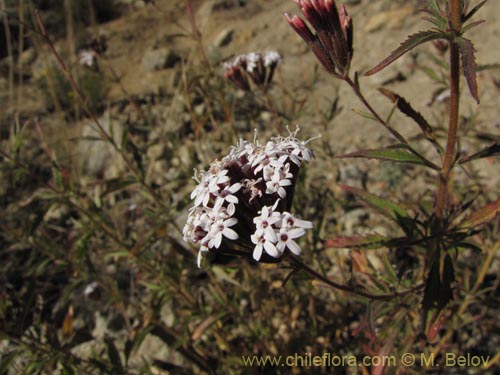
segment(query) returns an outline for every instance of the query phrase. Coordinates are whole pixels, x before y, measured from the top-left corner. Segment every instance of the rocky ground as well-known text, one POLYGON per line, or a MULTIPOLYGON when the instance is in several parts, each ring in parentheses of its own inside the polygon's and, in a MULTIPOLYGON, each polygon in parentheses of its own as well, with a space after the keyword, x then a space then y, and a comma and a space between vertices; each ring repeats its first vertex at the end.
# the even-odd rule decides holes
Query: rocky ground
MULTIPOLYGON (((121 6, 123 16, 78 31, 72 45, 74 58, 87 47, 101 48, 99 63, 106 76, 104 94, 99 99, 100 110, 106 108, 113 118, 126 118, 129 123, 137 123, 137 108, 131 105, 130 97, 148 103, 149 110, 156 115, 166 129, 175 131, 182 127, 183 94, 179 88, 181 66, 196 64, 200 57, 199 45, 193 41, 184 2, 156 1, 152 2, 127 2, 121 6)), ((309 129, 324 125, 318 113, 328 112, 334 100, 338 97, 342 112, 328 126, 326 132, 336 139, 332 146, 336 152, 352 151, 357 147, 366 147, 378 144, 384 131, 351 111, 363 109, 349 88, 330 78, 321 69, 315 70, 316 62, 298 36, 291 31, 283 16, 283 12, 298 13, 292 1, 275 0, 265 1, 228 1, 194 1, 196 20, 208 58, 217 72, 221 62, 234 55, 254 51, 278 50, 284 59, 278 75, 280 82, 298 99, 307 98, 307 109, 288 121, 293 125, 297 123, 309 129), (314 89, 304 93, 303 85, 313 81, 314 89)), ((419 1, 379 1, 348 1, 348 8, 356 26, 353 69, 362 72, 375 65, 402 41, 406 36, 428 25, 422 18, 419 1)), ((391 103, 376 91, 382 84, 408 98, 420 112, 439 116, 444 109, 438 105, 429 106, 433 92, 437 87, 419 67, 432 66, 425 54, 430 50, 424 46, 415 50, 389 68, 372 77, 362 78, 362 85, 366 94, 382 113, 391 111, 391 103)), ((22 88, 17 87, 15 97, 9 98, 8 74, 2 74, 0 101, 4 102, 1 121, 5 123, 15 112, 26 118, 40 116, 48 133, 55 133, 54 143, 60 143, 59 114, 46 111, 52 107, 46 89, 41 89, 39 83, 53 58, 47 50, 34 46, 24 51, 21 57, 24 78, 22 88)), ((463 95, 464 114, 479 113, 476 128, 486 132, 497 132, 499 124, 496 116, 497 70, 480 72, 478 79, 481 95, 481 105, 477 108, 467 95, 463 95)), ((487 23, 470 32, 477 49, 478 64, 494 64, 499 60, 496 45, 500 26, 497 20, 499 3, 492 2, 479 14, 487 23)), ((70 123, 69 137, 88 133, 83 122, 70 123)), ((404 116, 396 116, 395 126, 403 133, 411 131, 404 116)), ((2 70, 8 73, 8 60, 3 59, 2 70)), ((67 47, 68 41, 60 40, 56 44, 62 48, 67 47)), ((88 158, 80 154, 77 158, 88 158)))

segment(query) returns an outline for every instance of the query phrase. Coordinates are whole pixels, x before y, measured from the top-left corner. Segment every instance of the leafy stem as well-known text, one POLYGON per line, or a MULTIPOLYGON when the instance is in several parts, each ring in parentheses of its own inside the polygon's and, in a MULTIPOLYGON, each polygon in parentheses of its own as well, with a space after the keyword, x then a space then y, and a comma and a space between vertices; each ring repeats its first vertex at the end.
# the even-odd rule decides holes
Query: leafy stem
MULTIPOLYGON (((450 50, 450 91, 449 124, 446 148, 444 158, 443 165, 440 172, 435 212, 437 219, 442 218, 447 204, 451 186, 451 173, 455 160, 457 136, 459 109, 460 67, 460 53, 458 43, 453 39, 449 40, 450 50)), ((455 29, 452 31, 459 34, 461 26, 461 4, 460 0, 452 0, 450 3, 450 25, 455 29)))
POLYGON ((386 129, 400 142, 406 146, 408 150, 416 156, 425 161, 432 167, 432 163, 430 162, 422 155, 411 146, 408 142, 398 131, 393 128, 384 120, 381 117, 370 104, 365 97, 362 92, 356 78, 354 82, 348 75, 342 78, 353 90, 357 96, 363 104, 379 123, 386 129))

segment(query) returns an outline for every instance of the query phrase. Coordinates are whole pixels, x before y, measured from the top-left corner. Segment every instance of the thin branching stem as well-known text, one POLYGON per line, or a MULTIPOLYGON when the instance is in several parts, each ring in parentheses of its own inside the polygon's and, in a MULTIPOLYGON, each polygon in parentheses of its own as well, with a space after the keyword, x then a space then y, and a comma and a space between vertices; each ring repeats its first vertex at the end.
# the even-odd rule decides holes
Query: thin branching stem
POLYGON ((346 77, 341 77, 353 90, 362 103, 380 124, 391 133, 392 136, 407 147, 409 151, 422 160, 426 161, 426 165, 434 169, 438 169, 433 163, 427 160, 423 155, 413 148, 403 136, 396 130, 389 125, 387 121, 383 120, 382 118, 370 104, 361 91, 358 84, 351 80, 350 76, 344 76, 346 77))
POLYGON ((364 96, 359 87, 355 82, 354 83, 348 75, 343 80, 352 88, 356 95, 368 110, 382 126, 386 128, 397 140, 406 145, 408 145, 408 143, 404 137, 396 130, 386 123, 370 104, 364 96))
MULTIPOLYGON (((145 188, 154 201, 163 209, 168 210, 168 208, 164 202, 158 196, 151 186, 146 183, 143 175, 133 164, 125 154, 122 149, 108 132, 105 130, 96 116, 88 107, 85 99, 73 76, 61 56, 57 51, 46 30, 43 22, 38 11, 36 11, 35 14, 40 29, 40 33, 46 42, 53 55, 56 59, 60 68, 65 75, 72 88, 72 89, 82 103, 83 108, 85 112, 92 120, 98 128, 100 133, 104 138, 122 158, 128 168, 136 177, 140 185, 145 188)), ((169 223, 176 229, 178 233, 182 232, 176 222, 172 218, 169 223)))
POLYGON ((355 289, 338 283, 321 274, 306 264, 296 256, 290 253, 289 258, 294 265, 300 270, 302 270, 309 274, 310 276, 319 281, 324 283, 333 288, 339 290, 354 294, 367 298, 371 300, 385 300, 392 299, 406 295, 414 292, 422 288, 424 284, 420 284, 415 287, 409 289, 401 292, 396 292, 388 294, 373 294, 360 290, 355 289))

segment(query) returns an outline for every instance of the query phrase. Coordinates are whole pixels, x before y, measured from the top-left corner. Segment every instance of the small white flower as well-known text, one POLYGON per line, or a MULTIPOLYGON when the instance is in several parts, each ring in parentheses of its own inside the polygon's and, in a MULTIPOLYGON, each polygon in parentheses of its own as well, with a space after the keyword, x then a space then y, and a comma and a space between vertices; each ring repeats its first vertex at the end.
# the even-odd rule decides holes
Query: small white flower
POLYGON ((261 59, 261 55, 257 53, 250 53, 246 55, 247 69, 248 72, 251 73, 257 68, 258 64, 261 59))
POLYGON ((254 217, 253 221, 256 227, 256 234, 260 236, 260 235, 264 235, 268 240, 276 242, 276 237, 272 225, 276 223, 281 220, 281 216, 279 212, 274 212, 276 204, 271 209, 267 206, 264 206, 261 211, 260 216, 254 217))
POLYGON ((273 242, 267 239, 263 234, 259 235, 254 233, 251 237, 251 241, 256 245, 253 252, 253 258, 257 261, 259 261, 262 255, 263 250, 272 257, 277 258, 281 255, 276 248, 276 247, 273 242))
POLYGON ((283 179, 279 170, 276 170, 272 177, 270 181, 266 182, 266 194, 272 194, 277 193, 281 199, 286 198, 286 191, 284 187, 292 185, 292 182, 288 179, 284 178, 283 179))
POLYGON ((209 232, 205 238, 209 240, 208 245, 209 248, 219 248, 222 242, 222 236, 223 236, 231 240, 235 240, 239 238, 239 235, 232 229, 230 227, 235 225, 238 221, 236 218, 230 218, 226 219, 220 219, 216 221, 212 224, 209 232))
POLYGON ((227 185, 230 181, 230 177, 227 176, 228 171, 227 169, 217 170, 216 174, 213 174, 209 182, 208 189, 211 192, 209 193, 218 194, 221 188, 221 186, 223 186, 227 185))
POLYGON ((224 202, 225 201, 229 203, 237 204, 238 203, 238 199, 234 194, 240 190, 242 185, 241 183, 235 183, 235 184, 228 186, 225 187, 218 195, 216 199, 216 200, 224 202))
POLYGON ((201 205, 207 207, 208 203, 210 200, 210 193, 209 188, 210 182, 213 177, 213 175, 209 173, 205 172, 200 172, 201 177, 201 181, 199 180, 197 175, 195 173, 194 179, 199 183, 196 187, 192 192, 190 196, 193 201, 194 198, 194 206, 197 207, 201 205))
POLYGON ((282 59, 280 54, 276 51, 269 51, 264 54, 264 66, 268 67, 266 66, 276 65, 281 62, 282 59))
POLYGON ((296 255, 300 255, 302 250, 298 244, 293 240, 300 237, 301 237, 305 234, 305 230, 302 228, 297 228, 289 230, 282 227, 277 235, 278 241, 276 247, 282 254, 287 247, 292 253, 296 255))
POLYGON ((95 51, 89 50, 81 50, 79 56, 79 64, 83 66, 90 67, 90 68, 94 66, 96 62, 96 59, 97 55, 95 51))
POLYGON ((288 212, 283 212, 282 217, 281 223, 281 228, 291 229, 296 228, 311 229, 314 227, 313 226, 312 222, 300 219, 299 219, 290 213, 288 212))

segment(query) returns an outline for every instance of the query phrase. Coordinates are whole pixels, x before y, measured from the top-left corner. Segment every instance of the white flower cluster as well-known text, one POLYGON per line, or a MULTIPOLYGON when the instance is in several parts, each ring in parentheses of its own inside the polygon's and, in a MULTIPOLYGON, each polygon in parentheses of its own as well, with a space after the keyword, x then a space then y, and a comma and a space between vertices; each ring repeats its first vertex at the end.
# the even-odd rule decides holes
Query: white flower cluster
POLYGON ((250 81, 264 90, 267 90, 272 80, 276 67, 283 60, 277 51, 270 51, 262 54, 253 52, 251 53, 237 56, 231 60, 222 64, 225 78, 232 82, 238 87, 243 90, 248 91, 250 90, 250 81))
POLYGON ((221 160, 212 162, 208 171, 203 171, 194 177, 198 184, 191 194, 191 199, 195 202, 189 211, 189 215, 183 233, 185 240, 200 245, 198 257, 198 267, 200 265, 203 253, 213 249, 231 252, 224 245, 224 239, 234 241, 231 245, 236 245, 240 249, 253 251, 253 258, 257 261, 261 260, 263 252, 275 259, 281 257, 287 248, 296 255, 301 254, 301 247, 294 241, 305 234, 305 229, 312 229, 312 223, 295 217, 290 211, 294 188, 302 162, 308 162, 313 156, 312 151, 307 146, 308 141, 301 141, 296 138, 298 129, 287 137, 277 137, 262 145, 257 141, 251 142, 240 140, 238 147, 233 147, 228 155, 221 160))
POLYGON ((97 54, 95 51, 91 50, 81 50, 79 54, 79 64, 86 67, 90 68, 94 67, 97 63, 97 54))
POLYGON ((260 215, 255 217, 253 221, 256 226, 256 230, 251 236, 251 240, 255 245, 253 252, 253 258, 257 261, 259 261, 264 251, 272 257, 277 258, 281 256, 287 247, 294 255, 301 255, 301 247, 293 240, 300 237, 305 234, 305 229, 312 229, 312 222, 299 219, 287 211, 283 212, 279 212, 275 211, 278 200, 272 207, 266 206, 260 211, 260 215))
POLYGON ((269 67, 278 65, 282 60, 281 55, 276 51, 269 51, 262 54, 262 53, 253 52, 246 54, 238 55, 231 60, 223 63, 222 65, 224 69, 230 69, 237 66, 243 66, 247 72, 252 73, 260 64, 265 67, 269 67))

